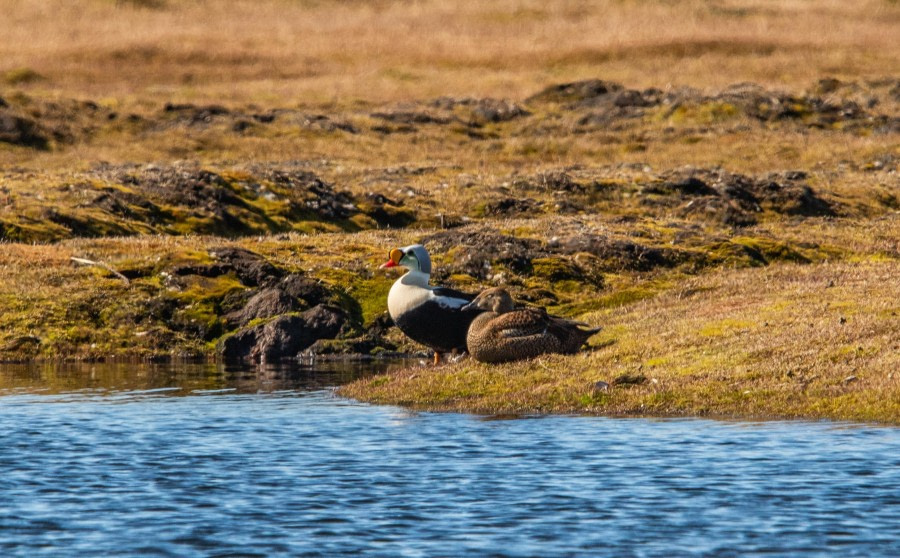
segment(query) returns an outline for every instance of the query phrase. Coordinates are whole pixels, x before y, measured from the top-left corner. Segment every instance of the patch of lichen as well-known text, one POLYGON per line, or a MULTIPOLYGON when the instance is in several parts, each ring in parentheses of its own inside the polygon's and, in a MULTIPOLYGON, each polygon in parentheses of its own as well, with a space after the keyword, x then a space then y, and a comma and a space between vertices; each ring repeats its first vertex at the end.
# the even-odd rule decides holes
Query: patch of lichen
POLYGON ((668 123, 681 125, 692 124, 703 124, 707 125, 724 123, 740 117, 741 113, 740 109, 732 103, 721 101, 708 101, 703 103, 693 104, 682 104, 674 108, 665 107, 658 110, 656 117, 668 123))

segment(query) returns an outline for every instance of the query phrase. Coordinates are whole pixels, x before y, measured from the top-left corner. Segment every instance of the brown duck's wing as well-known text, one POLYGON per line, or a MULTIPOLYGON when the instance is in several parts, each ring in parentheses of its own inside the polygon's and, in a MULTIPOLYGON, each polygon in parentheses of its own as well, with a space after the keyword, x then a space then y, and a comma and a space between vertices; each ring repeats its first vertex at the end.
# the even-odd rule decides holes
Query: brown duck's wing
POLYGON ((572 320, 558 316, 548 315, 548 319, 551 323, 551 328, 557 329, 560 328, 568 330, 578 330, 587 333, 587 332, 596 333, 602 330, 601 326, 595 327, 585 322, 572 320))
POLYGON ((541 334, 547 331, 549 323, 546 313, 538 309, 521 309, 501 314, 491 321, 491 327, 497 335, 509 338, 520 337, 524 337, 541 334))

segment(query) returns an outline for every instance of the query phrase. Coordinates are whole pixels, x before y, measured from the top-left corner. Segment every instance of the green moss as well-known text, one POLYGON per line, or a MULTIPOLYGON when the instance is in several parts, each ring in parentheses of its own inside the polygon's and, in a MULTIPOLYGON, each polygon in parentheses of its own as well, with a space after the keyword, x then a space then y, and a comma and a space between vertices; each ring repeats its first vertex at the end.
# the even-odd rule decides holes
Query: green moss
POLYGON ((728 241, 719 243, 709 246, 706 250, 708 260, 711 264, 737 268, 752 267, 757 267, 766 265, 767 261, 762 253, 758 250, 749 245, 735 242, 728 241))
POLYGON ((22 67, 6 71, 3 75, 3 81, 8 85, 18 85, 36 82, 45 79, 41 74, 30 68, 26 67, 22 67))
POLYGON ((476 278, 468 274, 451 274, 449 278, 450 283, 457 285, 464 286, 469 286, 477 284, 478 282, 476 278))
POLYGON ((356 282, 348 292, 356 301, 360 308, 362 324, 369 324, 376 318, 382 315, 387 309, 387 295, 394 281, 393 277, 377 277, 370 280, 360 281, 356 282))
POLYGON ((212 277, 205 277, 193 275, 184 278, 187 283, 187 287, 176 296, 180 299, 186 302, 219 300, 234 292, 245 290, 246 288, 237 278, 234 274, 230 273, 229 274, 212 277))
POLYGON ((31 243, 43 243, 56 241, 68 237, 70 233, 65 227, 51 222, 36 222, 28 223, 20 222, 0 221, 0 239, 16 242, 31 243))
POLYGON ((770 239, 755 237, 736 237, 731 240, 732 243, 750 248, 761 255, 766 262, 786 261, 798 263, 810 263, 811 260, 796 249, 783 242, 770 239))
POLYGON ((588 297, 579 301, 555 306, 553 310, 563 315, 576 316, 588 312, 623 306, 652 297, 659 293, 661 289, 659 285, 652 283, 620 289, 608 294, 594 297, 588 297))
POLYGON ((532 270, 532 274, 536 276, 552 282, 574 279, 576 280, 583 279, 583 274, 580 269, 569 260, 565 258, 551 257, 535 258, 531 260, 532 270))
POLYGON ((740 116, 741 112, 738 107, 730 103, 717 101, 712 101, 696 105, 683 104, 674 110, 664 107, 657 112, 657 118, 664 118, 670 122, 677 124, 696 123, 709 125, 725 122, 740 116))

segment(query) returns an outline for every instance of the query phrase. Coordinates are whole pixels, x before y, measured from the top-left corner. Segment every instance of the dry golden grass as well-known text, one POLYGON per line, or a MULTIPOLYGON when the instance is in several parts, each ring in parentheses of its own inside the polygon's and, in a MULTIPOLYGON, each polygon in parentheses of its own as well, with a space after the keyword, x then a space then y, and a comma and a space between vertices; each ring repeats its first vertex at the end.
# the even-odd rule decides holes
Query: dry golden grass
POLYGON ((853 80, 896 74, 900 49, 896 37, 900 8, 889 0, 866 0, 861 2, 741 0, 666 2, 626 0, 542 2, 537 0, 387 2, 292 1, 282 0, 179 1, 24 0, 0 2, 0 57, 3 71, 28 68, 45 78, 20 87, 64 96, 111 97, 128 104, 152 100, 199 100, 301 104, 344 103, 356 99, 377 103, 447 95, 467 95, 521 98, 549 83, 600 76, 638 87, 677 85, 718 88, 742 80, 796 88, 824 75, 853 80))

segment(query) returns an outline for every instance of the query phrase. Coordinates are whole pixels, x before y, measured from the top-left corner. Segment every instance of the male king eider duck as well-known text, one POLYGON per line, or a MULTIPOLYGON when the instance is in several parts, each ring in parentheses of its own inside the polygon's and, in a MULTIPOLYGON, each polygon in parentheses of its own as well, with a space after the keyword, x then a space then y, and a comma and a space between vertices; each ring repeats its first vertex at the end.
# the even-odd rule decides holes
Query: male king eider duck
POLYGON ((492 288, 484 291, 462 310, 476 308, 483 312, 471 323, 467 336, 468 351, 473 358, 481 362, 496 363, 531 358, 548 353, 575 354, 589 338, 602 328, 591 328, 588 324, 550 315, 542 308, 529 307, 516 309, 513 299, 504 288, 492 288))
POLYGON ((466 337, 470 323, 481 311, 474 308, 463 309, 475 296, 445 287, 430 286, 431 260, 424 246, 417 244, 389 251, 389 260, 380 268, 404 267, 410 270, 394 283, 388 294, 388 311, 395 324, 410 338, 434 350, 434 364, 439 363, 441 353, 466 351, 466 337))

